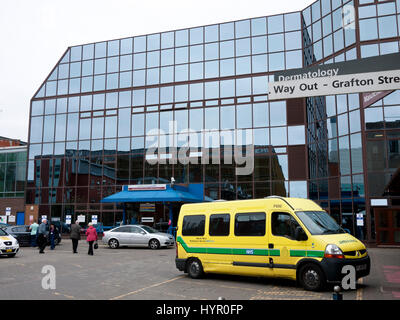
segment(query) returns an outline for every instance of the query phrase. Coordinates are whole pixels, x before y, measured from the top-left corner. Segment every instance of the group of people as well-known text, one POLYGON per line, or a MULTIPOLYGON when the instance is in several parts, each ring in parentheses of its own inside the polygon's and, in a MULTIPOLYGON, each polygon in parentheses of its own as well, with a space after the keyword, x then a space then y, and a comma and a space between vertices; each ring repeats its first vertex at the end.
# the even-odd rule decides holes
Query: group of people
MULTIPOLYGON (((77 253, 77 249, 78 247, 79 241, 81 238, 81 228, 79 224, 79 221, 76 221, 75 223, 71 225, 71 228, 70 237, 72 241, 72 245, 73 253, 77 253)), ((93 250, 94 244, 98 239, 97 230, 94 228, 92 223, 89 223, 85 234, 87 238, 86 239, 89 245, 88 254, 89 255, 93 255, 93 250)))
MULTIPOLYGON (((39 253, 44 255, 44 251, 49 239, 50 241, 50 247, 53 251, 55 247, 55 240, 58 236, 58 231, 54 224, 50 225, 49 231, 47 231, 47 219, 43 219, 40 225, 35 221, 30 225, 29 229, 31 232, 31 245, 39 248, 39 253)), ((98 236, 97 231, 90 222, 86 231, 86 240, 89 245, 88 255, 93 255, 93 249, 95 242, 97 245, 98 236)), ((81 238, 81 228, 77 220, 71 227, 70 237, 72 241, 72 245, 73 253, 78 253, 77 250, 79 242, 81 238)))
POLYGON ((51 251, 55 249, 56 241, 59 235, 59 231, 57 229, 54 224, 50 224, 49 231, 47 231, 47 220, 43 219, 40 225, 35 221, 30 225, 29 229, 31 232, 31 243, 32 247, 39 247, 39 253, 43 254, 49 239, 51 251))

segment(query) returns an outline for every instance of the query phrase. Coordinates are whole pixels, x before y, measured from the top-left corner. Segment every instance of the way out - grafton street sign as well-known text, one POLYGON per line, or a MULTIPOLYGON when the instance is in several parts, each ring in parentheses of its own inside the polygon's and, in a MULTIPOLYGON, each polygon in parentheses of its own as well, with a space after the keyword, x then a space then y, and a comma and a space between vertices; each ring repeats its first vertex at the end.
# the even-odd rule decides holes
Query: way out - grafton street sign
POLYGON ((269 100, 276 100, 297 98, 319 96, 323 96, 352 93, 375 92, 400 89, 400 53, 396 53, 382 56, 368 58, 352 61, 311 67, 307 68, 290 70, 274 74, 274 82, 269 82, 269 100))

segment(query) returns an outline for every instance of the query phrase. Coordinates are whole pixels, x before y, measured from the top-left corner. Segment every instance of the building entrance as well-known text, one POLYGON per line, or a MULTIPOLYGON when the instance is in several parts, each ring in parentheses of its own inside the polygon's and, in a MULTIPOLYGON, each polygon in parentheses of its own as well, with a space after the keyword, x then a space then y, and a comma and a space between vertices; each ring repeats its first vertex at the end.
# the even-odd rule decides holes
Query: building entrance
POLYGON ((374 213, 376 222, 376 232, 377 244, 388 245, 400 245, 400 208, 396 208, 394 209, 374 209, 374 213))

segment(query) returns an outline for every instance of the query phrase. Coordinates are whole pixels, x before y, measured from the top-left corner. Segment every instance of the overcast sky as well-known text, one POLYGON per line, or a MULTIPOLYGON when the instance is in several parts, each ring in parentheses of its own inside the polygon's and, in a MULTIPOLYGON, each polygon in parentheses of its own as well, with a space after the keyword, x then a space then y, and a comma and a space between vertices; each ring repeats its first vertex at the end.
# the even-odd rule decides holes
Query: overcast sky
POLYGON ((27 141, 28 131, 30 99, 69 46, 119 38, 211 24, 301 10, 312 4, 314 0, 252 0, 245 1, 231 0, 112 0, 6 0, 0 0, 0 135, 16 139, 27 141))

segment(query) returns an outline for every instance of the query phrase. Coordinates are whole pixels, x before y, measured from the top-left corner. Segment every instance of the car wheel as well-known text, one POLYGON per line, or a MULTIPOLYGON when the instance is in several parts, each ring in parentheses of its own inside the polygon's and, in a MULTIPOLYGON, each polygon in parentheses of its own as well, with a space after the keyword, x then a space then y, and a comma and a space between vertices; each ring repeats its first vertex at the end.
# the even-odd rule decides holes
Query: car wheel
POLYGON ((54 243, 56 247, 59 243, 59 239, 54 239, 54 243))
POLYGON ((156 239, 151 239, 149 242, 149 248, 155 250, 160 248, 160 242, 156 239))
POLYGON ((188 261, 187 268, 187 272, 191 278, 196 279, 198 279, 202 277, 203 275, 203 268, 201 262, 197 259, 192 259, 188 261))
POLYGON ((109 240, 109 244, 108 242, 110 248, 115 249, 117 249, 119 247, 119 243, 118 240, 114 239, 109 240))
POLYGON ((304 289, 310 291, 318 291, 322 290, 326 283, 325 275, 324 274, 322 270, 317 265, 313 264, 307 264, 303 266, 302 266, 299 272, 299 280, 304 289))

